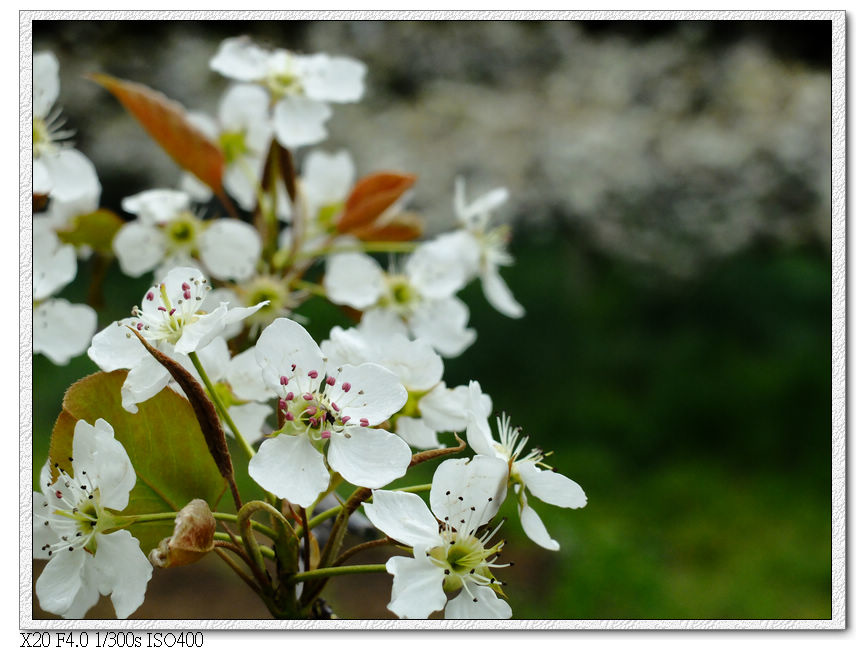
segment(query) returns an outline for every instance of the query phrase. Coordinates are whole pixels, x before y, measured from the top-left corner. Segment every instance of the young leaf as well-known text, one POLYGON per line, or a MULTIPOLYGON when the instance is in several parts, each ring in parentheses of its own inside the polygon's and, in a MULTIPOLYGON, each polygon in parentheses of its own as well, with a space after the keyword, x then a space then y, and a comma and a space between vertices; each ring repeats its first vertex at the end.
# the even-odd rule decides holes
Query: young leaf
MULTIPOLYGON (((112 425, 116 438, 125 448, 138 478, 124 515, 176 511, 195 498, 202 498, 213 508, 225 490, 226 484, 210 454, 189 401, 168 387, 139 406, 139 412, 133 415, 122 408, 120 393, 127 371, 120 370, 110 373, 100 372, 81 379, 68 389, 63 401, 63 409, 54 426, 48 457, 67 471, 73 471, 68 460, 71 455, 75 423, 81 419, 91 423, 101 417, 112 425)), ((147 553, 173 532, 174 522, 170 520, 164 522, 135 524, 129 530, 141 541, 142 550, 147 553)))
POLYGON ((113 238, 124 223, 123 219, 110 210, 100 209, 94 212, 76 216, 67 228, 58 231, 57 235, 62 242, 78 246, 87 245, 96 252, 109 256, 113 254, 112 249, 113 238))
POLYGON ((353 189, 346 202, 344 211, 337 223, 337 230, 341 233, 352 233, 356 230, 369 226, 387 209, 394 204, 401 195, 413 185, 416 179, 414 175, 391 172, 379 172, 360 179, 353 189))
POLYGON ((419 238, 423 231, 423 221, 420 216, 412 213, 399 213, 390 219, 377 221, 367 226, 352 230, 352 235, 363 241, 409 241, 419 238))
POLYGON ((221 149, 188 121, 185 110, 181 105, 162 94, 144 85, 115 78, 105 74, 94 74, 89 77, 114 95, 133 117, 137 119, 153 139, 182 167, 195 175, 218 195, 222 197, 222 182, 224 159, 221 149))

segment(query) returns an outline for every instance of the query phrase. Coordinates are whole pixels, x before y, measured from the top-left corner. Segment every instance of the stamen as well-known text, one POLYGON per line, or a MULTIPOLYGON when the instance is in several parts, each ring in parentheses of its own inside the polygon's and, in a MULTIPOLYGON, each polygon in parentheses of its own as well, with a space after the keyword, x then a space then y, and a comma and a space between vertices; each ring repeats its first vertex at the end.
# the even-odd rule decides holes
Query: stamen
POLYGON ((348 382, 344 382, 341 387, 344 392, 349 392, 351 388, 351 384, 348 382))

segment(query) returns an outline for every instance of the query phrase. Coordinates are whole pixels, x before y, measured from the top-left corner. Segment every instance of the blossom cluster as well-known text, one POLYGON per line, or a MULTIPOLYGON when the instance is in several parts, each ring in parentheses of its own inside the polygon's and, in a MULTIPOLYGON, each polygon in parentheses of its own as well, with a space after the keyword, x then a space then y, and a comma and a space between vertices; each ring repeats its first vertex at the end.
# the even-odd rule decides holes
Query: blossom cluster
MULTIPOLYGON (((476 381, 450 387, 443 381, 445 360, 461 355, 478 337, 458 293, 477 278, 489 303, 506 317, 519 318, 525 312, 502 278, 501 267, 511 265, 509 226, 494 223, 494 214, 509 198, 503 187, 469 201, 463 179, 456 179, 453 229, 420 243, 406 208, 413 177, 386 172, 358 179, 349 153, 301 149, 325 140, 333 104, 359 101, 364 91, 365 65, 347 57, 266 50, 243 36, 222 42, 209 67, 232 81, 214 118, 190 111, 184 118, 203 143, 211 143, 223 167, 219 188, 194 175, 192 163, 178 178, 178 188, 154 188, 125 198, 107 249, 95 250, 80 235, 81 223, 98 208, 99 188, 92 165, 66 143, 51 109, 59 89, 56 58, 45 52, 34 59, 34 194, 47 198, 47 208, 34 218, 34 350, 61 364, 84 351, 103 373, 125 372, 116 402, 127 412, 145 419, 138 407, 172 389, 191 403, 219 469, 234 489, 238 534, 219 541, 243 557, 274 615, 308 616, 317 601, 322 569, 336 570, 347 519, 360 517, 359 506, 385 542, 410 555, 394 555, 382 568, 394 576, 390 610, 399 617, 422 618, 443 609, 446 618, 506 618, 512 614, 495 571, 506 567, 495 520, 508 495, 513 493, 526 536, 545 549, 559 550, 528 498, 565 508, 582 508, 587 498, 578 484, 546 465, 546 455, 502 414, 489 426, 494 403, 476 381), (76 256, 113 256, 121 272, 133 278, 152 273, 153 281, 127 317, 97 329, 94 309, 49 298, 75 277, 76 256), (353 327, 334 326, 320 344, 308 333, 298 309, 310 298, 325 299, 357 315, 353 327), (420 462, 437 461, 466 447, 445 448, 453 434, 463 433, 474 456, 440 461, 431 484, 413 491, 387 488, 420 462), (253 511, 266 513, 277 536, 268 556, 247 531, 253 511), (233 471, 244 471, 260 488, 264 498, 244 503, 234 484, 233 471), (236 470, 218 455, 227 433, 249 460, 236 470), (335 517, 325 547, 312 559, 313 524, 335 517), (299 586, 288 590, 257 563, 265 556, 278 562, 277 578, 299 586), (343 485, 357 488, 348 499, 336 492, 343 485), (208 428, 208 412, 218 420, 217 434, 208 428), (375 255, 391 253, 387 268, 375 255), (212 196, 219 195, 223 210, 212 207, 212 196), (429 508, 417 493, 429 490, 429 508), (321 510, 335 496, 338 507, 321 510)), ((127 617, 140 606, 152 571, 143 548, 127 528, 138 521, 175 521, 178 529, 199 517, 141 510, 131 497, 137 472, 109 421, 75 423, 72 456, 45 465, 34 501, 35 557, 49 560, 35 587, 43 609, 70 618, 82 617, 101 594, 110 594, 118 617, 127 617)), ((213 525, 190 536, 207 538, 200 549, 184 550, 192 559, 215 549, 213 525)), ((172 566, 171 540, 149 555, 157 566, 172 566)), ((197 493, 188 495, 198 511, 209 508, 197 493)))

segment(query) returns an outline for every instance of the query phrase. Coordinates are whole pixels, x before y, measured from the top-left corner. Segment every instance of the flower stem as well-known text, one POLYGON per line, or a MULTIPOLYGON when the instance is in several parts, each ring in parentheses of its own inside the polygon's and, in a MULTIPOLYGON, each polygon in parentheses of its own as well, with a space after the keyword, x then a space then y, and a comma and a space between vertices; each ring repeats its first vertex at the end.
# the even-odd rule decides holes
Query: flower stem
POLYGON ((250 459, 254 456, 254 451, 241 434, 220 399, 202 365, 196 352, 193 351, 189 353, 189 357, 199 375, 204 383, 208 393, 223 420, 224 420, 250 459))
POLYGON ((308 571, 296 574, 293 578, 293 582, 299 582, 319 578, 327 578, 339 575, 374 573, 381 573, 386 572, 386 566, 383 564, 372 564, 368 565, 355 565, 323 568, 308 571))

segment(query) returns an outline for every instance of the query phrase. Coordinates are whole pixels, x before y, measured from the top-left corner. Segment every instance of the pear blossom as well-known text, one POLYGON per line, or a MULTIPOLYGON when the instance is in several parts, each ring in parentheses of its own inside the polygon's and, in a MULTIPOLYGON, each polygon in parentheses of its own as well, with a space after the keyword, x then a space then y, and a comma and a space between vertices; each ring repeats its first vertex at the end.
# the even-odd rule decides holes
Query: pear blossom
POLYGON ((193 258, 198 257, 210 275, 221 280, 244 280, 252 276, 261 251, 261 242, 258 232, 250 224, 234 219, 201 220, 190 209, 191 197, 185 192, 167 189, 153 189, 125 198, 122 203, 123 209, 138 216, 136 220, 123 225, 114 238, 112 245, 122 271, 134 278, 154 269, 159 277, 175 266, 197 266, 193 258))
POLYGON ((387 571, 394 576, 392 595, 388 608, 401 618, 427 618, 432 612, 443 609, 445 618, 499 619, 511 617, 511 610, 507 603, 496 596, 501 584, 492 574, 492 569, 510 566, 496 562, 505 542, 501 541, 486 547, 499 528, 480 532, 499 510, 507 479, 507 469, 490 457, 477 456, 471 460, 453 459, 442 462, 433 476, 429 510, 419 495, 398 491, 374 490, 371 504, 364 505, 364 511, 370 522, 389 537, 411 548, 414 557, 391 557, 386 564, 387 571), (457 592, 456 597, 448 601, 448 592, 457 592))
POLYGON ((338 236, 335 219, 340 215, 351 190, 355 177, 355 167, 350 155, 345 149, 332 153, 313 149, 303 160, 302 172, 297 181, 299 210, 287 216, 279 215, 284 221, 300 219, 300 223, 284 229, 280 232, 278 244, 280 249, 287 250, 291 247, 296 229, 300 231, 301 242, 299 248, 303 251, 314 251, 319 249, 332 237, 332 243, 340 242, 344 243, 356 241, 351 236, 338 236))
POLYGON ((35 558, 50 560, 36 582, 36 594, 43 609, 66 618, 81 618, 97 601, 100 594, 110 595, 118 618, 126 618, 141 605, 152 568, 137 540, 126 530, 117 530, 112 511, 120 512, 128 506, 130 492, 136 483, 135 471, 121 443, 114 438, 113 428, 106 420, 99 419, 92 425, 81 419, 75 425, 73 441, 72 474, 67 473, 55 463, 56 478, 52 479, 48 464, 43 468, 40 478, 41 493, 33 492, 33 545, 35 558))
POLYGON ((132 317, 112 323, 94 336, 87 355, 104 371, 109 372, 119 369, 130 369, 121 390, 122 407, 133 414, 137 412, 137 404, 151 398, 168 385, 170 378, 168 371, 148 353, 128 328, 134 328, 153 346, 170 356, 177 358, 202 349, 223 333, 226 327, 243 320, 261 308, 265 303, 243 308, 230 308, 226 301, 207 313, 200 308, 210 287, 208 281, 197 268, 179 267, 170 271, 162 282, 149 289, 144 296, 141 308, 134 307, 132 317))
POLYGON ((453 263, 453 254, 436 242, 428 242, 418 247, 404 262, 400 269, 386 273, 371 256, 352 252, 328 256, 323 284, 328 298, 334 303, 346 305, 362 311, 387 311, 397 315, 414 337, 428 342, 439 354, 448 358, 457 356, 473 343, 476 337, 476 331, 467 327, 469 316, 468 307, 453 295, 465 285, 462 266, 453 263))
POLYGON ((454 208, 461 229, 439 236, 440 244, 456 253, 464 267, 468 282, 475 277, 480 277, 483 292, 490 304, 501 313, 512 318, 521 318, 524 314, 524 308, 518 303, 500 275, 499 267, 513 264, 513 259, 506 249, 511 233, 509 226, 501 225, 491 229, 492 212, 507 201, 509 192, 504 188, 497 188, 468 203, 466 197, 464 180, 459 176, 456 180, 454 208))
POLYGON ((77 272, 77 263, 74 246, 62 244, 45 217, 33 217, 33 297, 35 302, 33 314, 33 352, 45 354, 54 364, 66 365, 72 357, 84 353, 96 329, 97 317, 95 311, 87 305, 75 305, 64 299, 50 297, 73 280, 77 272))
MULTIPOLYGON (((224 156, 225 164, 222 181, 225 189, 244 210, 251 211, 256 206, 258 186, 272 134, 272 128, 269 122, 269 95, 264 88, 250 84, 238 84, 229 88, 220 101, 217 120, 201 112, 190 112, 187 117, 199 130, 218 144, 224 156)), ((191 174, 186 172, 182 175, 180 187, 199 202, 211 200, 212 190, 191 174)), ((284 208, 288 203, 282 202, 284 208)))
POLYGON ((356 485, 374 488, 381 487, 404 474, 411 459, 411 450, 401 438, 375 426, 385 421, 405 404, 407 394, 396 375, 378 364, 345 365, 329 370, 320 348, 301 325, 292 320, 279 318, 265 328, 255 347, 256 355, 265 384, 278 395, 283 427, 262 443, 249 465, 249 474, 262 488, 303 507, 312 506, 331 481, 331 471, 339 473, 347 481, 356 485))
POLYGON ((469 382, 469 405, 470 419, 467 430, 468 443, 477 454, 497 460, 506 468, 510 483, 514 485, 518 498, 520 521, 527 536, 540 546, 553 551, 560 549, 558 542, 551 538, 537 512, 528 505, 528 493, 546 503, 560 507, 576 509, 584 507, 587 503, 585 492, 576 482, 554 471, 543 462, 545 455, 536 447, 520 458, 529 438, 521 435, 521 429, 512 427, 509 418, 503 414, 497 419, 498 441, 493 438, 486 416, 479 383, 469 382))
POLYGON ((273 125, 277 140, 285 147, 291 148, 318 143, 326 137, 325 122, 332 116, 328 103, 351 103, 359 101, 363 93, 363 82, 366 71, 365 64, 350 58, 324 54, 302 55, 279 49, 269 51, 255 44, 246 36, 225 39, 210 62, 211 69, 231 79, 242 82, 259 84, 269 91, 273 106, 273 125))
POLYGON ((48 194, 52 198, 47 213, 55 227, 62 227, 70 216, 91 211, 97 208, 101 188, 94 166, 82 153, 72 148, 68 141, 73 132, 63 129, 65 122, 55 104, 59 95, 59 64, 53 53, 45 51, 34 54, 33 62, 33 193, 38 194, 48 194))
MULTIPOLYGON (((396 424, 395 432, 411 446, 423 449, 442 447, 436 432, 446 431, 459 432, 465 430, 468 422, 468 385, 448 389, 442 379, 444 369, 442 360, 429 343, 421 340, 409 340, 395 314, 383 310, 366 313, 357 327, 346 329, 337 326, 331 330, 329 339, 322 342, 321 348, 328 360, 328 368, 345 364, 378 363, 396 374, 409 395, 406 404, 395 416, 396 424)), ((487 417, 492 409, 492 401, 484 394, 487 417)))

